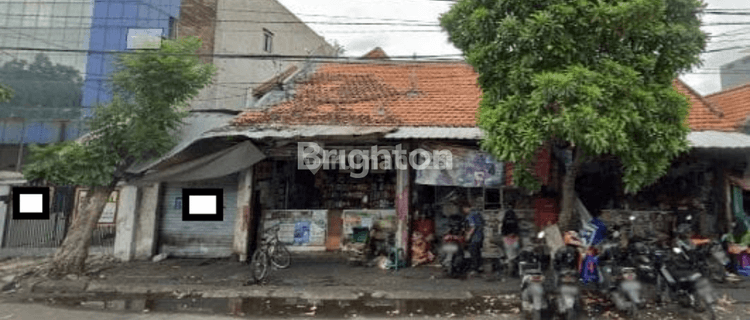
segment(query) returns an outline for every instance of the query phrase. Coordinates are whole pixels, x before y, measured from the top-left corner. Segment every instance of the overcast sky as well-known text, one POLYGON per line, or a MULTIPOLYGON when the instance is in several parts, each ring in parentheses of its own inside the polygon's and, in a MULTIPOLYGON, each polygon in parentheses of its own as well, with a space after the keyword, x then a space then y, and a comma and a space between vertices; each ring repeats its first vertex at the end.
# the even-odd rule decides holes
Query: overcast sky
MULTIPOLYGON (((439 15, 449 10, 451 2, 439 0, 380 0, 376 1, 354 0, 278 0, 285 6, 300 17, 303 21, 310 22, 310 27, 323 36, 331 43, 339 43, 345 48, 347 56, 359 56, 376 47, 381 47, 390 56, 433 55, 443 55, 460 54, 460 51, 447 41, 447 34, 440 31, 438 26, 413 26, 408 24, 436 24, 439 15), (393 25, 343 25, 317 24, 313 22, 374 23, 387 23, 393 25), (422 30, 422 32, 403 32, 406 30, 422 30), (341 18, 333 18, 329 16, 341 16, 341 18)), ((722 35, 709 41, 707 50, 711 50, 736 46, 745 46, 749 48, 729 50, 713 53, 705 53, 701 57, 704 62, 702 67, 682 76, 683 81, 704 95, 720 91, 720 81, 718 68, 722 65, 750 54, 750 24, 746 25, 714 26, 705 26, 704 30, 713 35, 722 35)), ((750 0, 705 0, 709 9, 750 9, 750 0)), ((704 23, 729 22, 750 22, 750 16, 704 15, 704 23)))

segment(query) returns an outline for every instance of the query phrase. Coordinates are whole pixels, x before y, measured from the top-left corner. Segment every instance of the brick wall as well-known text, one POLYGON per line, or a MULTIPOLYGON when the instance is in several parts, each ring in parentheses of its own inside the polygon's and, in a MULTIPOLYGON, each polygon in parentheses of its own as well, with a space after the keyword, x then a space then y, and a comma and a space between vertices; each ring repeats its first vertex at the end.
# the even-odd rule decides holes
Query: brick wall
MULTIPOLYGON (((204 42, 198 54, 212 54, 214 51, 215 35, 215 31, 217 15, 217 8, 218 0, 184 0, 182 2, 179 22, 178 23, 177 32, 178 37, 194 36, 199 38, 204 42)), ((210 56, 205 56, 201 59, 207 63, 212 63, 214 59, 210 56)))

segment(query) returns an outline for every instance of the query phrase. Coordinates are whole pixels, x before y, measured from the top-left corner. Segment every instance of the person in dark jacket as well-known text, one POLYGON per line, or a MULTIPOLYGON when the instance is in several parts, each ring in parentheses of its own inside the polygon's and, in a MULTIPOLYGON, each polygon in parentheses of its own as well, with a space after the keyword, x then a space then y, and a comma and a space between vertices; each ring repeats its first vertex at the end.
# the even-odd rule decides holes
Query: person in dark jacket
POLYGON ((513 203, 508 203, 509 208, 508 208, 503 217, 502 225, 501 230, 501 236, 519 235, 519 224, 517 216, 513 209, 513 203))
POLYGON ((484 221, 480 211, 471 207, 467 202, 462 205, 462 210, 466 218, 469 230, 467 231, 466 238, 468 245, 468 249, 470 256, 470 270, 474 272, 482 272, 482 264, 481 250, 484 239, 484 234, 483 230, 484 226, 484 221))

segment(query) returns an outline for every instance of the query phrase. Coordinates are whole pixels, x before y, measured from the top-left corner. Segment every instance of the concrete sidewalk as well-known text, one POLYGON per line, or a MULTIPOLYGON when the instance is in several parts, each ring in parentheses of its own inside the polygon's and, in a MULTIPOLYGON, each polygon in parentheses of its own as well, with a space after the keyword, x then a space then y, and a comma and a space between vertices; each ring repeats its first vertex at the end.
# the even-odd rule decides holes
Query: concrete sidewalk
POLYGON ((352 266, 345 254, 328 253, 323 254, 293 254, 292 264, 288 269, 270 270, 268 278, 262 283, 254 283, 248 264, 226 259, 169 259, 158 262, 145 262, 113 263, 97 267, 83 277, 58 280, 43 279, 25 280, 22 284, 24 292, 41 295, 112 294, 139 295, 170 295, 215 298, 261 297, 346 300, 356 299, 364 295, 389 299, 464 299, 479 295, 515 294, 519 289, 519 280, 502 281, 489 272, 474 277, 466 279, 446 279, 438 266, 422 266, 397 270, 384 270, 374 267, 352 266))
MULTIPOLYGON (((51 280, 47 279, 31 279, 24 281, 17 293, 47 296, 145 295, 204 298, 294 298, 316 300, 355 300, 364 296, 376 298, 404 300, 419 299, 438 300, 449 299, 453 300, 484 296, 514 296, 518 294, 520 283, 518 279, 500 279, 485 266, 486 273, 467 279, 448 279, 443 274, 441 268, 434 266, 422 266, 397 270, 383 270, 373 267, 352 266, 348 263, 346 254, 323 254, 307 255, 294 254, 290 269, 271 270, 266 282, 259 284, 252 280, 249 265, 227 259, 169 259, 159 262, 112 263, 98 266, 85 276, 77 279, 51 280)), ((750 303, 750 294, 746 281, 731 285, 715 285, 721 295, 725 294, 741 303, 750 303)))

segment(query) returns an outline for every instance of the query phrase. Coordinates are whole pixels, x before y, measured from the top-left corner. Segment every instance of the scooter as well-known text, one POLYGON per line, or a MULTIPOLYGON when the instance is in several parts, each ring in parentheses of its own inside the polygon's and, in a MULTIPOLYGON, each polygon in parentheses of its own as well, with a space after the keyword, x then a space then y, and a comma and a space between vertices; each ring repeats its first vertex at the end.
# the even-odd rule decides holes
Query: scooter
POLYGON ((516 235, 510 235, 498 237, 491 242, 500 248, 500 255, 497 260, 493 262, 493 269, 500 278, 507 276, 518 277, 519 273, 517 269, 518 263, 518 254, 520 247, 520 238, 516 235))
POLYGON ((544 238, 544 232, 542 231, 537 236, 535 245, 530 247, 524 247, 519 254, 519 264, 518 268, 522 278, 521 285, 521 293, 522 305, 524 312, 529 313, 533 320, 541 320, 541 315, 542 311, 548 308, 548 303, 546 293, 544 286, 545 279, 544 270, 545 259, 544 254, 544 248, 542 242, 544 238))
POLYGON ((658 300, 663 303, 667 303, 671 300, 676 300, 684 307, 692 307, 695 311, 700 312, 709 311, 711 319, 716 319, 716 309, 717 295, 709 280, 700 272, 695 270, 688 253, 678 246, 673 246, 671 258, 662 249, 655 252, 657 268, 659 272, 656 285, 657 294, 658 300))
POLYGON ((626 256, 627 252, 620 251, 620 246, 615 242, 619 236, 619 232, 615 231, 610 239, 603 246, 603 252, 600 258, 601 263, 599 269, 602 276, 602 289, 610 298, 618 310, 626 312, 632 317, 635 317, 639 308, 644 308, 645 302, 641 295, 642 285, 638 279, 635 267, 628 265, 626 256))
POLYGON ((691 228, 692 218, 692 214, 686 217, 685 223, 678 226, 678 235, 677 244, 682 250, 686 252, 688 257, 692 258, 693 263, 697 265, 702 274, 710 280, 721 283, 725 281, 726 277, 726 271, 731 261, 724 248, 720 242, 696 235, 688 237, 688 232, 691 228))
POLYGON ((441 266, 447 275, 452 278, 458 277, 466 273, 468 269, 468 262, 465 256, 464 248, 465 240, 464 230, 465 228, 463 220, 456 216, 451 216, 449 223, 449 231, 443 236, 441 246, 439 250, 441 266))
POLYGON ((577 268, 578 252, 573 246, 565 246, 555 253, 554 265, 555 275, 555 283, 558 290, 557 301, 557 311, 564 319, 569 320, 577 319, 578 313, 581 309, 580 300, 580 290, 578 284, 579 277, 577 268))

